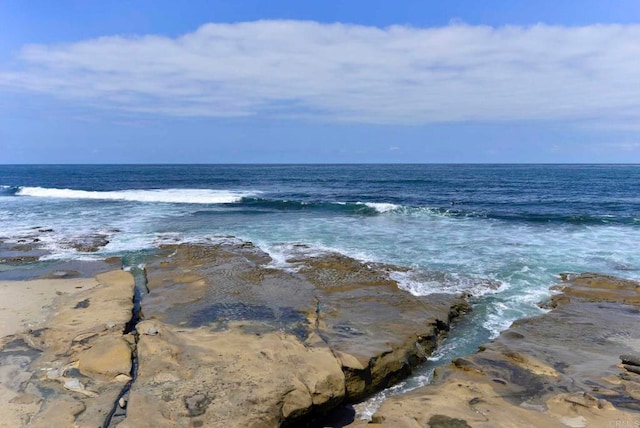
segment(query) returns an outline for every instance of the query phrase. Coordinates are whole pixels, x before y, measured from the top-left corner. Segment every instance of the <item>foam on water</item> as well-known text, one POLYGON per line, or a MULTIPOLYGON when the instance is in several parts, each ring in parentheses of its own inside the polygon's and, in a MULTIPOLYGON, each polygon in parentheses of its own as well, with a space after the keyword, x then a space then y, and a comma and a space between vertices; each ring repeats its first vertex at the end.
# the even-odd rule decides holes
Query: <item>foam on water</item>
POLYGON ((435 293, 460 294, 467 293, 475 297, 498 293, 506 287, 501 281, 489 278, 477 277, 456 273, 433 272, 421 273, 413 271, 397 271, 390 274, 391 279, 397 281, 400 288, 417 296, 424 296, 435 293))
POLYGON ((92 191, 36 187, 22 187, 16 192, 16 196, 27 196, 43 198, 76 199, 113 200, 154 203, 211 204, 226 204, 240 202, 243 198, 256 195, 258 191, 243 191, 200 189, 163 189, 108 191, 92 191))
POLYGON ((270 256, 271 262, 266 266, 270 268, 279 269, 290 272, 295 272, 299 270, 300 265, 292 260, 301 257, 310 257, 322 255, 322 251, 318 249, 314 249, 306 245, 291 243, 275 243, 259 242, 258 246, 270 256))
POLYGON ((368 262, 376 262, 370 255, 359 251, 351 251, 344 248, 340 248, 332 247, 320 244, 311 245, 299 243, 286 243, 280 242, 276 243, 272 243, 265 241, 257 241, 257 246, 268 254, 272 260, 267 267, 284 270, 291 272, 297 272, 301 265, 294 260, 301 258, 305 259, 309 258, 326 256, 332 254, 343 254, 365 263, 368 262))
POLYGON ((509 310, 509 306, 505 303, 501 302, 496 302, 488 307, 486 319, 483 323, 483 327, 491 332, 491 337, 492 339, 498 336, 500 332, 509 328, 512 323, 518 317, 510 317, 505 313, 509 310))
POLYGON ((358 204, 361 204, 373 209, 378 212, 381 213, 391 212, 400 208, 400 205, 395 204, 391 203, 383 203, 365 202, 367 203, 358 202, 358 204))

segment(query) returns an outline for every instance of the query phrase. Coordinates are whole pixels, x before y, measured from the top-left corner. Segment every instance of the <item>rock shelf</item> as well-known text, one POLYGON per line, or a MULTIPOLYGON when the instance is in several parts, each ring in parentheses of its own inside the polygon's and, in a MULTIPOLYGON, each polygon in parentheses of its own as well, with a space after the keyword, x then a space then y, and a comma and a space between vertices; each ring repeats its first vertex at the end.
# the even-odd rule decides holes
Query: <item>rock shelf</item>
POLYGON ((388 400, 373 417, 372 424, 357 422, 353 426, 421 427, 427 426, 518 427, 587 427, 638 426, 640 422, 640 375, 631 369, 640 350, 640 283, 598 274, 588 273, 579 275, 562 275, 563 282, 556 287, 560 294, 553 296, 549 313, 536 317, 517 321, 494 341, 481 347, 475 355, 455 360, 451 365, 437 370, 434 384, 388 400))
MULTIPOLYGON (((0 337, 0 398, 6 404, 0 414, 0 427, 74 426, 79 427, 251 427, 306 426, 312 419, 346 404, 356 402, 405 378, 435 350, 455 319, 471 309, 463 296, 435 294, 419 298, 399 289, 391 274, 399 267, 361 262, 336 253, 302 255, 290 259, 286 268, 275 266, 269 255, 248 242, 233 240, 218 244, 188 244, 164 246, 145 260, 146 292, 138 310, 133 275, 121 270, 108 270, 92 277, 54 266, 37 273, 41 279, 0 282, 3 322, 0 337), (137 377, 132 379, 132 362, 137 362, 137 377)), ((351 426, 428 427, 543 426, 547 427, 634 426, 640 419, 640 284, 599 274, 563 275, 545 315, 519 321, 474 354, 437 370, 434 384, 386 401, 370 422, 353 421, 351 426)), ((117 266, 115 259, 91 269, 117 266)))
POLYGON ((137 326, 141 335, 138 345, 139 373, 130 395, 129 409, 122 427, 138 427, 155 414, 154 426, 278 426, 295 424, 314 414, 321 414, 343 403, 356 401, 405 377, 434 350, 451 321, 469 308, 462 298, 449 295, 433 295, 426 298, 415 297, 399 289, 389 277, 386 266, 365 264, 338 254, 329 254, 292 260, 298 269, 290 271, 269 267, 270 257, 249 243, 233 243, 215 246, 181 245, 164 247, 162 253, 149 260, 146 268, 149 292, 141 306, 145 321, 137 326))

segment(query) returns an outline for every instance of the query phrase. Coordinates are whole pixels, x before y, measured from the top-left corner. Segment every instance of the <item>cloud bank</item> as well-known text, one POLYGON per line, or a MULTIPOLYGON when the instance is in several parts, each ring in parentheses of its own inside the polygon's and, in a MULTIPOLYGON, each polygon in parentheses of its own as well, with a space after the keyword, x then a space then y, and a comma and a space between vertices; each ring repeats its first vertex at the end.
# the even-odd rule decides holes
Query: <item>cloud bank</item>
POLYGON ((0 67, 0 92, 41 93, 85 105, 136 113, 189 117, 224 117, 245 116, 314 118, 322 120, 390 124, 421 124, 442 122, 559 119, 637 121, 640 117, 640 25, 624 25, 500 27, 457 25, 433 28, 394 26, 386 28, 304 21, 261 21, 229 24, 211 23, 176 38, 152 35, 131 37, 111 36, 59 45, 29 45, 22 48, 13 64, 0 67))

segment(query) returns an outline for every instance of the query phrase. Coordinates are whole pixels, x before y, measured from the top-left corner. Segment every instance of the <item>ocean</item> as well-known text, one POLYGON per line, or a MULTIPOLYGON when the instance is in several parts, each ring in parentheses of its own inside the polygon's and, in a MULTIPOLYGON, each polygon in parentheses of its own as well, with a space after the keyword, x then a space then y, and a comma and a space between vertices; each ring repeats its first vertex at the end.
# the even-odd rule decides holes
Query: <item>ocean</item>
MULTIPOLYGON (((361 260, 389 263, 407 268, 392 274, 403 289, 418 296, 438 292, 471 292, 474 312, 457 326, 428 365, 407 382, 374 398, 372 402, 428 382, 432 367, 455 356, 468 354, 520 318, 543 312, 538 304, 550 295, 549 287, 558 282, 558 274, 565 272, 596 272, 640 280, 640 165, 420 165, 0 165, 0 238, 6 243, 16 242, 40 229, 39 239, 48 252, 39 263, 73 259, 96 259, 120 254, 128 264, 136 264, 146 252, 163 243, 188 242, 214 242, 231 237, 251 241, 272 255, 273 265, 287 269, 287 257, 295 251, 317 252, 336 251, 361 260), (108 244, 93 253, 79 251, 68 244, 69 240, 97 234, 107 236, 108 244)), ((15 269, 10 265, 0 264, 0 270, 15 269)))

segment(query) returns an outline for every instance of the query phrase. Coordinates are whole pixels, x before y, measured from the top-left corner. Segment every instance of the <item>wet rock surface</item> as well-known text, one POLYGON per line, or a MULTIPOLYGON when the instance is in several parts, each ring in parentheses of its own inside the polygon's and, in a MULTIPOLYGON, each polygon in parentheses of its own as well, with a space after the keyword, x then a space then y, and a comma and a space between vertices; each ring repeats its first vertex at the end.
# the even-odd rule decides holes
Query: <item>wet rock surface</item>
POLYGON ((49 253, 43 246, 42 237, 52 231, 51 229, 35 228, 31 232, 13 239, 0 238, 0 265, 5 264, 16 266, 37 262, 43 256, 49 253))
POLYGON ((19 265, 36 262, 44 255, 48 252, 40 248, 38 244, 9 244, 0 242, 0 264, 15 265, 19 265))
MULTIPOLYGON (((113 257, 103 260, 89 260, 47 261, 41 258, 51 253, 44 245, 42 237, 53 231, 49 229, 36 228, 33 233, 10 241, 0 239, 0 281, 10 281, 46 278, 50 279, 69 278, 89 278, 103 272, 121 268, 121 261, 119 257, 113 257)), ((96 234, 69 240, 64 244, 69 248, 73 248, 78 251, 95 252, 108 243, 106 235, 96 234)))
MULTIPOLYGON (((40 261, 43 256, 50 254, 50 250, 47 249, 46 242, 51 239, 50 235, 55 231, 52 229, 40 227, 35 227, 28 233, 13 239, 0 238, 0 265, 9 265, 23 271, 35 263, 40 261)), ((85 235, 75 236, 59 241, 60 247, 86 253, 95 253, 101 249, 109 243, 111 234, 119 231, 117 230, 112 230, 107 233, 93 233, 85 235)), ((27 279, 17 277, 15 271, 4 277, 0 276, 0 280, 27 279)))
MULTIPOLYGON (((551 303, 552 311, 541 316, 517 321, 494 341, 480 348, 477 354, 454 361, 451 365, 437 370, 434 384, 386 401, 373 418, 374 426, 405 427, 439 426, 508 427, 534 426, 538 427, 637 426, 640 422, 640 375, 629 370, 640 351, 640 283, 597 274, 563 275, 563 282, 556 287, 562 293, 553 297, 551 303)), ((360 421, 353 426, 366 425, 360 421)))
POLYGON ((105 234, 88 234, 90 235, 80 236, 64 241, 61 243, 64 248, 72 248, 79 252, 83 252, 92 253, 96 252, 109 243, 109 236, 105 234))
POLYGON ((388 274, 388 267, 362 263, 341 255, 330 254, 293 260, 296 270, 286 270, 270 267, 271 257, 246 241, 217 245, 180 245, 163 247, 162 253, 147 260, 146 271, 149 293, 142 302, 143 322, 138 325, 138 376, 131 390, 126 420, 117 426, 128 427, 146 426, 146 421, 153 420, 153 426, 274 426, 298 424, 311 414, 320 414, 342 403, 357 400, 406 376, 431 353, 453 318, 468 309, 466 302, 456 296, 440 295, 418 298, 400 290, 388 274))

